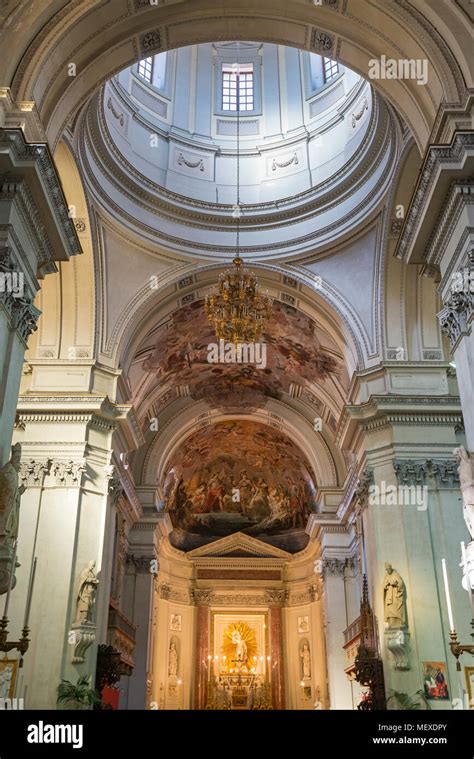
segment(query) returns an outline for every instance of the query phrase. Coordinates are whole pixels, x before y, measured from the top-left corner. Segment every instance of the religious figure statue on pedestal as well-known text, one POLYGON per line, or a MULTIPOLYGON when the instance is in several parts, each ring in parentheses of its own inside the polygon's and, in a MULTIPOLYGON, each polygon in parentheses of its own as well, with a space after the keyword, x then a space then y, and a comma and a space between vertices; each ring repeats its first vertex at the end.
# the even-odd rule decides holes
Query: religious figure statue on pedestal
POLYGON ((92 622, 92 610, 94 603, 96 590, 99 583, 95 570, 96 563, 93 559, 81 573, 79 583, 76 606, 76 624, 87 624, 92 622))
POLYGON ((235 652, 235 660, 244 664, 246 663, 248 657, 247 644, 243 639, 241 633, 237 630, 232 631, 232 642, 236 645, 235 652))
POLYGON ((302 660, 303 680, 311 680, 311 660, 310 651, 308 643, 303 643, 302 647, 300 651, 300 656, 302 660))
POLYGON ((384 618, 389 629, 399 629, 407 627, 406 598, 406 587, 400 575, 395 571, 390 563, 386 562, 385 567, 386 573, 383 582, 384 612, 384 618))
POLYGON ((0 470, 0 542, 5 542, 8 547, 12 547, 18 535, 20 500, 21 496, 26 489, 24 485, 18 485, 18 474, 20 469, 21 459, 21 444, 17 443, 12 448, 11 459, 0 470))
POLYGON ((169 648, 169 663, 168 672, 170 676, 177 676, 178 672, 178 654, 176 644, 172 641, 169 648))
POLYGON ((474 540, 474 463, 472 458, 462 445, 453 451, 454 456, 459 460, 458 472, 460 481, 460 487, 463 498, 463 516, 472 540, 474 540))

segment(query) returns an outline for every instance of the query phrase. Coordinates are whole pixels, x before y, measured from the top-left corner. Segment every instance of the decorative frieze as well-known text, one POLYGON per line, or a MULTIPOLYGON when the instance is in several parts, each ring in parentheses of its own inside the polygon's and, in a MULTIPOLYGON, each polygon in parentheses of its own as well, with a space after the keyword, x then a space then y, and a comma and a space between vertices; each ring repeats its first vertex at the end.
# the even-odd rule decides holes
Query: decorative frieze
POLYGON ((405 486, 417 486, 426 484, 428 478, 433 476, 438 487, 447 488, 459 488, 459 478, 457 470, 457 463, 455 459, 427 459, 423 460, 395 460, 393 465, 399 484, 405 486))
POLYGON ((268 603, 264 594, 257 595, 229 594, 220 595, 219 594, 212 595, 212 601, 215 605, 222 606, 266 606, 268 603))
MULTIPOLYGON (((451 145, 447 146, 434 145, 430 147, 420 174, 412 203, 405 221, 403 232, 397 247, 397 256, 401 258, 407 258, 413 246, 420 222, 424 217, 426 206, 432 196, 432 188, 439 179, 440 170, 445 171, 454 169, 461 165, 467 154, 474 144, 474 134, 470 132, 457 132, 451 145)), ((423 253, 424 259, 428 258, 426 249, 423 253)), ((451 230, 454 225, 450 224, 451 230)))

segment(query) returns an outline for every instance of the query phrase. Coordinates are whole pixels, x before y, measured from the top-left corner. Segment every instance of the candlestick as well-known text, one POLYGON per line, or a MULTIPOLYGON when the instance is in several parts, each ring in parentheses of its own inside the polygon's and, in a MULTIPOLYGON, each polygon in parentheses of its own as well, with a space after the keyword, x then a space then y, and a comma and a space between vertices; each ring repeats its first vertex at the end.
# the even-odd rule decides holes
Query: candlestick
POLYGON ((33 590, 35 578, 37 562, 37 556, 34 559, 30 577, 26 607, 25 611, 25 615, 23 627, 25 628, 28 627, 28 623, 29 619, 31 605, 33 590))
POLYGON ((450 631, 455 631, 454 621, 451 602, 449 587, 447 572, 446 563, 445 559, 443 557, 442 562, 443 574, 448 614, 450 629, 450 631))
POLYGON ((12 566, 12 570, 10 575, 8 588, 5 603, 3 615, 4 618, 7 618, 7 615, 10 598, 12 588, 15 575, 16 564, 17 548, 17 540, 15 540, 13 553, 12 566))

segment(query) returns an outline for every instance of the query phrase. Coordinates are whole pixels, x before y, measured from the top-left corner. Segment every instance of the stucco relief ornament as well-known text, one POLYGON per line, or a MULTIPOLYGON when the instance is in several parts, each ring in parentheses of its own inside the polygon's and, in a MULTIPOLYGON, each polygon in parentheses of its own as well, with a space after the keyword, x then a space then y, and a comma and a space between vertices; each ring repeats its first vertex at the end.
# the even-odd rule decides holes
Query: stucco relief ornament
POLYGON ((456 457, 459 463, 458 470, 461 491, 463 499, 463 513, 464 519, 472 540, 474 540, 474 461, 470 455, 462 445, 453 451, 454 456, 456 457))
POLYGON ((314 49, 327 52, 331 50, 333 46, 333 40, 329 35, 324 32, 318 30, 314 30, 312 40, 312 46, 314 49))
POLYGON ((159 31, 152 31, 145 34, 141 39, 141 44, 142 48, 145 53, 153 51, 159 49, 161 46, 161 36, 159 31))

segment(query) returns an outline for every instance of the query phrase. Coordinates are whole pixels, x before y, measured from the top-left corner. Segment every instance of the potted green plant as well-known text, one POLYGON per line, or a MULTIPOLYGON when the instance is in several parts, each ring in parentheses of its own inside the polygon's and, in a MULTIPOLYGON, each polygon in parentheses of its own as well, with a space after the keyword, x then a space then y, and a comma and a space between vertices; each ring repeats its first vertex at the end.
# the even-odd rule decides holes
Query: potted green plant
POLYGON ((75 684, 63 679, 59 685, 57 690, 58 694, 57 699, 57 703, 65 709, 72 709, 76 710, 81 709, 89 709, 99 705, 101 701, 99 693, 94 689, 90 687, 88 675, 82 675, 75 684))
POLYGON ((431 707, 425 696, 424 692, 420 688, 413 696, 409 696, 408 694, 396 691, 392 691, 391 694, 387 700, 387 705, 392 699, 395 705, 394 708, 400 710, 418 710, 423 708, 429 710, 431 707))

